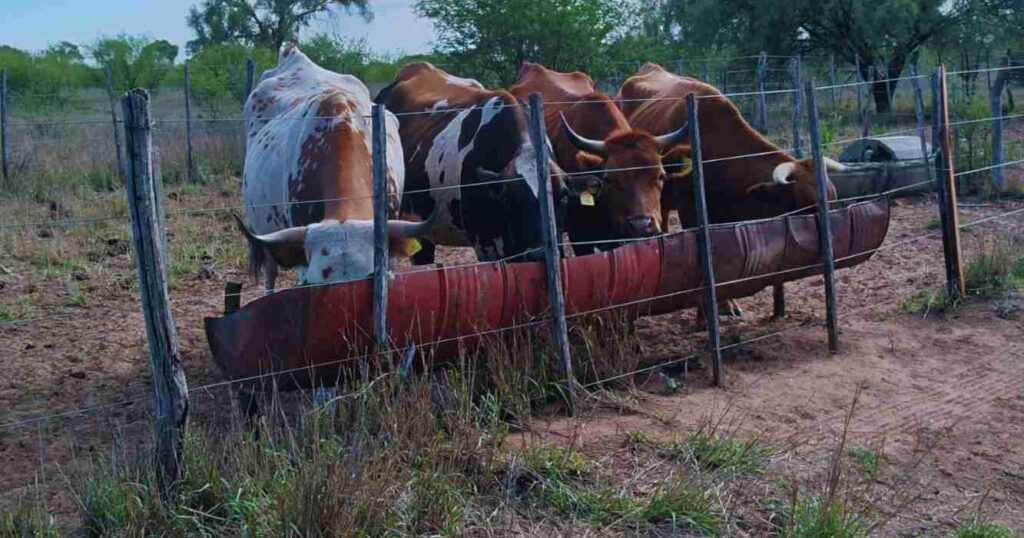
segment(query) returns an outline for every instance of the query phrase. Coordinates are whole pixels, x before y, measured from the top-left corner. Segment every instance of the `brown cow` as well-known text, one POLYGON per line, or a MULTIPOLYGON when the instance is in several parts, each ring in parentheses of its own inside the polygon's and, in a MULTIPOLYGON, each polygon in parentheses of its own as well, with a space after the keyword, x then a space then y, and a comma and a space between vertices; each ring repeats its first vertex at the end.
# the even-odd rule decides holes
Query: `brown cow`
MULTIPOLYGON (((701 150, 710 222, 729 222, 775 216, 791 211, 814 206, 818 200, 813 161, 809 159, 797 161, 752 128, 743 117, 739 109, 713 86, 691 78, 678 76, 653 63, 647 63, 632 77, 625 82, 616 97, 632 126, 657 134, 668 132, 689 119, 685 97, 691 93, 698 95, 701 150), (720 159, 756 154, 756 156, 710 162, 720 159)), ((684 227, 696 226, 691 183, 687 180, 667 187, 663 202, 663 218, 671 209, 686 208, 679 215, 684 227)), ((843 170, 843 165, 828 159, 826 165, 829 170, 843 170)), ((828 198, 835 199, 835 188, 828 181, 828 198)))
MULTIPOLYGON (((581 72, 564 73, 551 70, 541 65, 527 62, 522 65, 517 82, 509 91, 518 98, 526 100, 531 93, 539 93, 544 100, 546 130, 552 143, 556 162, 575 179, 573 185, 583 185, 578 195, 569 200, 566 228, 573 242, 651 236, 665 229, 660 212, 662 186, 666 178, 666 170, 661 166, 663 149, 678 146, 686 140, 687 129, 678 125, 667 134, 658 137, 633 129, 622 112, 606 94, 597 91, 591 77, 581 72)), ((573 248, 579 255, 593 252, 593 245, 578 245, 573 248)))

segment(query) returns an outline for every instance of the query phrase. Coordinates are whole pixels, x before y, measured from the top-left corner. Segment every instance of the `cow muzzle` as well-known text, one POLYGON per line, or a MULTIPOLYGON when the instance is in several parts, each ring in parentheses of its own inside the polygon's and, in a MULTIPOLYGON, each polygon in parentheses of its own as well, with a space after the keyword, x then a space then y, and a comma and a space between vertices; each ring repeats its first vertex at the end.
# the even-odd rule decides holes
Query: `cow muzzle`
POLYGON ((626 219, 625 226, 625 235, 629 237, 648 237, 658 234, 660 230, 654 218, 649 216, 634 216, 626 219))

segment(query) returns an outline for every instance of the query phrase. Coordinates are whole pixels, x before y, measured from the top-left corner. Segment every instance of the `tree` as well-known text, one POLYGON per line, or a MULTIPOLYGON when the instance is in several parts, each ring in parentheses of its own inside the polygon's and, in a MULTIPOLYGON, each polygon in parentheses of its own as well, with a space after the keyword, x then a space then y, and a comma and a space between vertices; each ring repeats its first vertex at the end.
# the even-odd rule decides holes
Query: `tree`
POLYGON ((437 36, 436 48, 439 53, 446 54, 466 72, 489 83, 507 84, 515 80, 519 65, 525 61, 539 62, 554 69, 565 70, 582 69, 593 73, 607 67, 608 60, 604 55, 608 41, 625 18, 618 1, 610 0, 417 0, 414 5, 417 14, 432 19, 437 36))
POLYGON ((285 42, 298 42, 299 32, 321 17, 334 17, 337 9, 348 11, 354 10, 368 20, 371 16, 367 0, 204 0, 200 7, 191 6, 186 21, 197 37, 188 43, 187 48, 190 54, 196 54, 204 47, 217 44, 239 43, 250 46, 268 48, 278 51, 285 42))
POLYGON ((97 40, 89 49, 95 62, 101 66, 109 66, 113 75, 115 91, 125 92, 133 88, 145 88, 153 91, 173 69, 175 60, 179 48, 164 40, 153 41, 143 36, 131 36, 123 34, 115 37, 104 37, 97 40))
POLYGON ((255 74, 257 78, 265 70, 275 66, 277 59, 277 51, 265 48, 253 49, 241 44, 227 44, 223 45, 209 45, 193 56, 189 61, 192 94, 198 103, 204 105, 215 118, 227 111, 237 114, 239 109, 246 99, 246 59, 253 58, 256 67, 255 74))

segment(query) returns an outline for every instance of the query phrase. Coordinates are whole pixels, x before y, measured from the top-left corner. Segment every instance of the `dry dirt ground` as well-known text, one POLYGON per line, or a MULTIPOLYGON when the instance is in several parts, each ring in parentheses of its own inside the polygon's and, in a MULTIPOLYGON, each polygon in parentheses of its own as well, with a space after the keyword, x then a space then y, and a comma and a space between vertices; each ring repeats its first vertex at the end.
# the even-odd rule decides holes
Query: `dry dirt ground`
MULTIPOLYGON (((662 436, 683 431, 710 416, 726 416, 743 432, 788 447, 772 464, 771 473, 810 480, 824 469, 857 386, 863 390, 850 427, 850 444, 876 448, 895 472, 884 479, 916 498, 908 506, 878 498, 880 509, 896 512, 884 532, 891 534, 942 534, 974 512, 984 497, 983 511, 995 521, 1024 532, 1024 325, 1016 299, 971 301, 953 313, 907 314, 900 307, 922 289, 937 289, 944 279, 935 205, 925 197, 894 201, 893 218, 884 249, 860 266, 837 273, 837 286, 842 346, 839 355, 827 354, 821 277, 787 284, 789 318, 770 322, 771 291, 744 300, 745 318, 724 322, 724 345, 784 330, 783 334, 731 349, 726 355, 726 388, 712 389, 705 370, 691 372, 674 395, 643 389, 629 396, 638 402, 629 413, 596 406, 576 419, 557 414, 534 419, 521 441, 569 444, 612 466, 623 453, 627 433, 639 430, 662 436)), ((75 514, 74 483, 84 465, 147 443, 151 394, 148 359, 123 202, 115 194, 97 199, 0 200, 4 223, 115 215, 119 218, 64 226, 0 227, 0 463, 0 510, 36 497, 67 518, 75 514)), ((243 281, 244 251, 229 216, 224 210, 185 214, 185 209, 237 206, 237 186, 230 181, 202 189, 174 188, 168 190, 168 238, 171 244, 172 305, 196 417, 223 414, 231 398, 210 358, 202 327, 202 317, 220 313, 224 281, 243 281)), ((701 348, 705 336, 693 326, 693 312, 685 311, 639 322, 645 360, 683 356, 701 348)), ((1024 255, 1024 211, 968 228, 962 233, 967 260, 1001 243, 1024 255)), ((1024 208, 1024 204, 1010 202, 966 204, 961 211, 962 224, 1024 208)), ((445 250, 439 262, 468 261, 470 252, 445 250)), ((244 302, 258 295, 255 285, 246 284, 244 302)))

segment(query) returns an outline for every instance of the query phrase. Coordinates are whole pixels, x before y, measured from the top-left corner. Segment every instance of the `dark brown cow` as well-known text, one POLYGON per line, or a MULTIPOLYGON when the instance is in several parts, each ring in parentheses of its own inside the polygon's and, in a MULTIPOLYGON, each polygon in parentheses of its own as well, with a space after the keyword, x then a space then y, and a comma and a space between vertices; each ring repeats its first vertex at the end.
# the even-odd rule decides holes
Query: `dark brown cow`
MULTIPOLYGON (((424 61, 406 65, 397 75, 394 83, 381 91, 376 100, 398 116, 405 161, 405 189, 412 192, 403 196, 403 212, 424 216, 433 214, 437 208, 438 220, 426 238, 436 244, 474 247, 480 260, 485 261, 517 256, 517 261, 541 257, 538 192, 548 178, 538 177, 535 149, 527 132, 526 112, 509 92, 487 90, 476 81, 453 76, 424 61)), ((551 163, 552 190, 561 205, 565 197, 561 172, 556 164, 551 163)), ((433 262, 433 245, 429 243, 413 258, 416 263, 433 262)))
MULTIPOLYGON (((816 205, 817 191, 812 159, 797 161, 750 126, 736 106, 712 86, 692 78, 677 76, 652 63, 647 63, 622 86, 616 98, 632 126, 657 134, 668 132, 689 119, 685 97, 692 93, 699 96, 699 119, 703 168, 706 185, 709 219, 713 222, 729 222, 774 216, 816 205), (758 156, 716 161, 720 159, 754 154, 758 156)), ((681 208, 680 219, 684 226, 696 226, 691 184, 688 179, 670 186, 662 199, 665 216, 672 209, 681 208)), ((843 170, 842 164, 829 160, 826 167, 831 170, 843 170)), ((828 199, 835 199, 835 190, 830 181, 828 185, 828 199)))
MULTIPOLYGON (((661 222, 660 201, 666 171, 661 165, 663 148, 679 146, 685 139, 688 130, 677 125, 669 134, 659 137, 633 130, 621 111, 607 95, 597 91, 591 77, 581 72, 564 73, 551 70, 541 65, 527 62, 522 65, 517 82, 509 91, 523 101, 532 93, 539 93, 545 102, 545 123, 557 163, 576 180, 572 182, 579 194, 569 200, 566 228, 574 242, 649 236, 661 232, 666 226, 661 222)), ((578 245, 574 249, 579 255, 593 252, 592 245, 578 245)))

